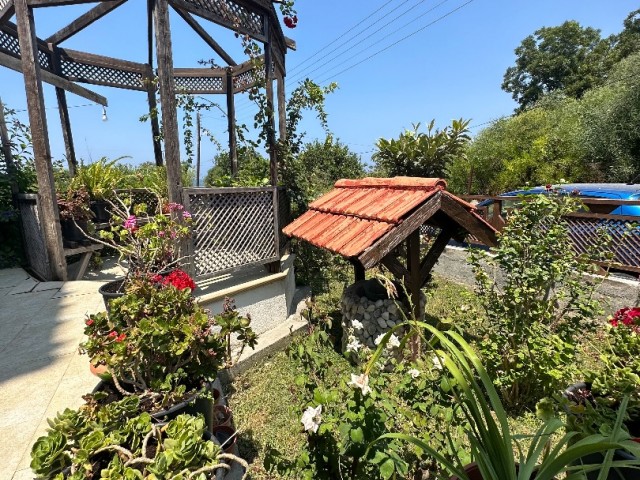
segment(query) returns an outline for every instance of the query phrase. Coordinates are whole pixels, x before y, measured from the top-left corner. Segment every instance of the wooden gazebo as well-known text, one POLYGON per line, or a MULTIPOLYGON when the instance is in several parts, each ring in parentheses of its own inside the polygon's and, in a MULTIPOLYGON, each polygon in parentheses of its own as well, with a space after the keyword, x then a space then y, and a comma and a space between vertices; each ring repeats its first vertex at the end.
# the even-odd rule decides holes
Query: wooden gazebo
POLYGON ((0 0, 0 65, 21 72, 24 80, 39 190, 38 197, 43 239, 52 279, 66 279, 66 263, 61 234, 52 172, 50 146, 42 86, 43 81, 55 86, 67 156, 71 174, 76 166, 72 135, 65 93, 70 92, 106 107, 108 99, 78 84, 93 84, 141 91, 147 94, 150 112, 156 111, 156 90, 159 95, 163 127, 164 160, 158 118, 151 114, 151 131, 156 163, 167 167, 170 201, 183 203, 176 98, 176 91, 194 94, 224 94, 227 100, 230 156, 233 168, 237 168, 234 94, 253 88, 256 78, 264 79, 267 99, 268 133, 271 185, 277 186, 277 172, 274 88, 273 81, 277 81, 277 105, 280 137, 285 136, 285 55, 288 48, 294 48, 294 42, 284 36, 272 0, 147 0, 147 15, 140 23, 148 32, 148 63, 139 63, 63 48, 60 44, 124 4, 127 0, 93 0, 98 4, 60 30, 43 39, 37 37, 33 9, 92 3, 91 0, 0 0), (174 68, 168 7, 172 7, 227 66, 215 68, 174 68), (262 43, 264 55, 260 66, 251 60, 238 64, 194 17, 225 27, 262 43))
POLYGON ((496 230, 477 213, 472 205, 446 191, 446 181, 439 179, 404 177, 390 178, 366 178, 358 180, 338 180, 333 190, 310 204, 309 210, 284 229, 286 235, 298 238, 348 258, 354 264, 356 281, 365 279, 365 270, 382 263, 403 283, 411 294, 416 315, 419 315, 420 292, 438 259, 452 237, 461 241, 468 233, 487 246, 496 246, 496 230), (423 225, 435 226, 440 231, 424 257, 420 258, 420 230, 423 225), (403 241, 406 242, 406 261, 401 259, 403 241))

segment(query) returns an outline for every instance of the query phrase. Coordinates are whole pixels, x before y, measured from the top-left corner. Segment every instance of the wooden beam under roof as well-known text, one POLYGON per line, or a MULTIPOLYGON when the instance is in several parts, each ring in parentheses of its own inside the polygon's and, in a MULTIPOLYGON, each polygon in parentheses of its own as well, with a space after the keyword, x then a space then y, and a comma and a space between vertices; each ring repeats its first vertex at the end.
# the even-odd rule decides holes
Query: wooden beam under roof
MULTIPOLYGON (((63 89, 86 99, 104 106, 108 106, 108 102, 105 97, 52 73, 46 70, 41 69, 40 73, 42 81, 63 89)), ((7 67, 18 72, 22 72, 21 60, 7 54, 0 52, 0 65, 7 67)))
POLYGON ((183 19, 202 39, 211 48, 230 66, 235 66, 238 64, 233 59, 203 28, 190 14, 184 10, 171 5, 174 9, 183 19))
POLYGON ((246 34, 253 38, 262 42, 266 42, 267 38, 264 32, 264 22, 263 25, 262 33, 257 33, 240 25, 240 26, 235 25, 223 17, 208 10, 204 9, 184 0, 170 0, 170 3, 173 8, 180 9, 191 13, 195 15, 218 24, 233 31, 237 31, 241 33, 246 34))
POLYGON ((28 5, 33 8, 58 6, 73 5, 89 3, 95 3, 98 1, 110 1, 108 0, 27 0, 28 5))
POLYGON ((8 0, 6 4, 1 8, 0 9, 0 24, 1 24, 8 20, 12 17, 15 12, 14 4, 13 0, 8 0))
POLYGON ((106 1, 88 11, 46 39, 45 42, 53 44, 58 44, 74 35, 90 25, 127 1, 128 0, 113 0, 111 1, 106 1))

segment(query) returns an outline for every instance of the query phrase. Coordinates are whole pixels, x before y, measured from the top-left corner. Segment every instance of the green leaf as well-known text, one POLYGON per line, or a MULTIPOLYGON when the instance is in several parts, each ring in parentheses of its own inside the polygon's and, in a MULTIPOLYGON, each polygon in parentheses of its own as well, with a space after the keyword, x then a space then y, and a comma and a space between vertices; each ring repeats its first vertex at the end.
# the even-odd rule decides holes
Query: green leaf
POLYGON ((393 460, 389 458, 385 462, 380 465, 380 473, 384 480, 390 479, 393 474, 395 470, 394 464, 393 460))

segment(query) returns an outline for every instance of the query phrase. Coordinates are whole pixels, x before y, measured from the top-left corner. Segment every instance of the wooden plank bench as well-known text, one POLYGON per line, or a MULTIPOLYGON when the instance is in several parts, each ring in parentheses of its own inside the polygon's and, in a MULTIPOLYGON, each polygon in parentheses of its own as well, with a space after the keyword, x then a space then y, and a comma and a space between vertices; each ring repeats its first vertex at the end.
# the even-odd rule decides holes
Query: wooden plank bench
POLYGON ((92 255, 94 252, 99 251, 103 248, 103 245, 95 243, 88 246, 84 246, 76 248, 65 248, 64 253, 65 257, 80 254, 82 255, 80 262, 79 269, 75 277, 71 280, 81 280, 85 273, 92 255))

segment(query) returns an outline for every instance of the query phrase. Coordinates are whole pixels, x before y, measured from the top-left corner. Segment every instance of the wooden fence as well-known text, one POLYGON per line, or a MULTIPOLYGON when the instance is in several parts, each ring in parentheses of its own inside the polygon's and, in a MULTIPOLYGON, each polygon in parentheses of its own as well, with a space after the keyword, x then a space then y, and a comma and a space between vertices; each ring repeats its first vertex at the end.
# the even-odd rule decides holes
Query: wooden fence
POLYGON ((195 262, 195 274, 199 278, 233 270, 248 265, 267 264, 279 261, 284 246, 281 228, 287 220, 288 207, 284 190, 273 187, 258 187, 254 188, 184 188, 185 207, 191 212, 194 220, 193 251, 195 262))
MULTIPOLYGON (((610 235, 609 250, 613 254, 612 267, 616 269, 640 274, 640 217, 636 216, 611 214, 610 212, 620 207, 640 205, 640 201, 634 201, 582 198, 581 200, 589 211, 574 212, 566 216, 567 228, 575 250, 580 253, 586 253, 595 247, 602 245, 601 231, 610 235)), ((502 230, 510 212, 521 200, 517 197, 495 196, 462 196, 465 200, 478 203, 488 199, 494 200, 491 205, 478 208, 480 214, 492 225, 498 230, 502 230)))

